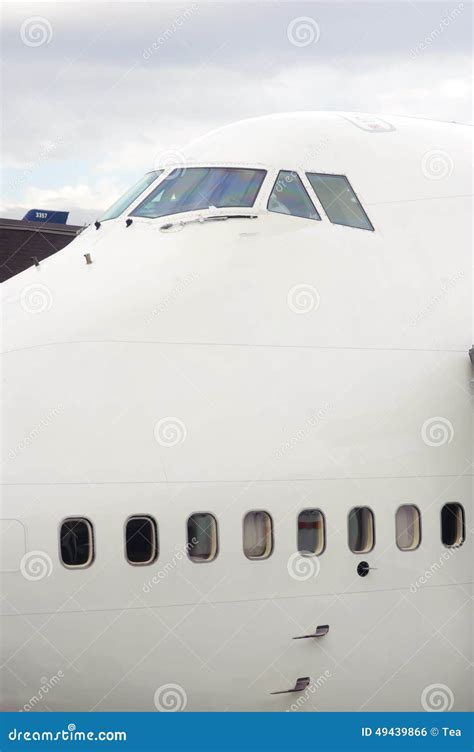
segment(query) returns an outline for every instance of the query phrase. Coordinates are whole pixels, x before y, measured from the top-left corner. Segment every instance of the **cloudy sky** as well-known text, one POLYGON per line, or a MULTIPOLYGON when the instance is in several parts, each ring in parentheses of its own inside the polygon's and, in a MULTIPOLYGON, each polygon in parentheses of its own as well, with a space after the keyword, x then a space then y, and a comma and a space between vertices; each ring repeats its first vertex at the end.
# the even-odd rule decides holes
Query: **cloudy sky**
POLYGON ((169 159, 187 143, 214 128, 241 118, 288 110, 343 110, 390 113, 471 123, 471 98, 472 6, 470 2, 432 2, 425 0, 357 2, 304 2, 275 0, 240 2, 236 0, 159 2, 65 2, 3 3, 3 193, 0 210, 3 217, 22 217, 28 208, 70 210, 70 223, 89 221, 158 161, 169 159))

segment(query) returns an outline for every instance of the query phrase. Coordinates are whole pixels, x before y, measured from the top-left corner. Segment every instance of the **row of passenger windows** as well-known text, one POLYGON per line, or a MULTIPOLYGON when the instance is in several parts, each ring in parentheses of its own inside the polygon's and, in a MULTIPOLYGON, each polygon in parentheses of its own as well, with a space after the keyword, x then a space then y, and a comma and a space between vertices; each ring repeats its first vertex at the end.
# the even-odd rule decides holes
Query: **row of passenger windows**
MULTIPOLYGON (((62 563, 68 567, 85 567, 92 563, 94 555, 94 541, 92 524, 86 518, 71 518, 63 521, 60 531, 60 551, 62 563)), ((135 565, 148 565, 153 563, 158 555, 158 534, 156 521, 148 515, 136 515, 127 520, 125 530, 125 555, 128 562, 135 565)), ((218 551, 218 525, 215 516, 210 513, 195 513, 188 518, 186 549, 191 562, 209 562, 216 558, 218 551)), ((243 523, 243 551, 246 557, 253 560, 266 559, 271 555, 274 545, 274 528, 272 519, 268 511, 256 510, 246 513, 243 523)), ((299 513, 297 520, 297 550, 304 556, 320 556, 326 548, 326 526, 324 514, 318 509, 305 509, 299 513)), ((371 508, 361 506, 351 509, 348 518, 348 542, 350 550, 356 554, 368 554, 375 546, 375 519, 371 508)), ((421 544, 421 513, 415 505, 403 505, 398 508, 395 517, 396 544, 401 551, 414 551, 421 544)), ((441 510, 441 541, 447 547, 458 547, 465 541, 465 523, 463 507, 457 503, 446 503, 441 510)))
MULTIPOLYGON (((212 167, 195 167, 174 170, 131 212, 131 216, 156 218, 183 212, 215 208, 253 207, 267 172, 259 169, 212 167)), ((374 229, 346 176, 314 173, 305 174, 330 221, 335 224, 370 230, 374 229)), ((278 175, 267 203, 268 211, 314 220, 321 218, 299 175, 294 171, 281 170, 278 175)), ((102 215, 101 221, 118 217, 162 174, 163 170, 157 170, 146 175, 102 215)))

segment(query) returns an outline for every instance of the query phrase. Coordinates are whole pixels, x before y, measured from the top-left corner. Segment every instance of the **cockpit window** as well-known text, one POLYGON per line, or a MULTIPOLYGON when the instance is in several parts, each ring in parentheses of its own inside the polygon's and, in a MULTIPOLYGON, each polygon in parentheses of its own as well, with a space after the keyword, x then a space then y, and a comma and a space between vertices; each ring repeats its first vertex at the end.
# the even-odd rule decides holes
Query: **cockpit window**
POLYGON ((252 207, 265 176, 266 170, 233 168, 177 168, 171 172, 131 214, 133 216, 155 218, 178 213, 211 208, 252 207))
POLYGON ((285 214, 308 219, 320 220, 321 218, 313 204, 300 178, 294 171, 279 171, 279 173, 269 198, 267 206, 268 211, 285 214))
POLYGON ((116 218, 123 212, 137 199, 139 195, 155 181, 164 170, 157 170, 148 173, 144 176, 136 183, 122 196, 100 217, 99 221, 103 222, 104 221, 116 218))
POLYGON ((372 225, 349 182, 345 176, 324 174, 307 173, 308 179, 323 207, 328 217, 332 223, 368 230, 374 230, 372 225))

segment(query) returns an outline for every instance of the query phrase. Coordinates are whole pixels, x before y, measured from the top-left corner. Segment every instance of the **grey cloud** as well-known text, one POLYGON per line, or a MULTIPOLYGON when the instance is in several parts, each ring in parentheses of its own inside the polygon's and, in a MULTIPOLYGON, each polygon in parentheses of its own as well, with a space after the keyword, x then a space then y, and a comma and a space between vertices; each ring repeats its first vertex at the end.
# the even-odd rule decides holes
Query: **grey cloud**
MULTIPOLYGON (((6 191, 7 210, 27 200, 27 189, 56 188, 72 202, 70 187, 77 183, 90 188, 91 200, 108 201, 106 189, 97 187, 104 176, 118 191, 151 165, 160 151, 181 146, 209 130, 234 120, 282 110, 336 109, 388 112, 440 119, 468 121, 471 113, 470 87, 471 3, 396 2, 392 3, 246 2, 184 3, 43 3, 7 5, 3 31, 5 64, 3 94, 6 113, 3 125, 5 163, 28 174, 23 190, 6 191), (33 15, 46 18, 53 32, 48 44, 30 47, 21 41, 21 24, 33 15), (300 46, 289 39, 288 25, 299 16, 315 19, 319 38, 300 46), (44 160, 45 144, 56 144, 44 160)), ((91 211, 79 203, 77 211, 91 211)))

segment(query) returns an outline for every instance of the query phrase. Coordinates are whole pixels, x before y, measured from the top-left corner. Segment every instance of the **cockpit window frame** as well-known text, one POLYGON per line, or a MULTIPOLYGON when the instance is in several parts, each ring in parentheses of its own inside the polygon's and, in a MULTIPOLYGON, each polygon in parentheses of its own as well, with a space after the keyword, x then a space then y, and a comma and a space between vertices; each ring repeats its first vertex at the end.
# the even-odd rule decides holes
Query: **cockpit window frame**
POLYGON ((142 197, 133 207, 129 207, 127 214, 134 222, 157 222, 162 221, 171 216, 176 223, 182 217, 205 216, 210 213, 210 208, 193 209, 155 217, 147 217, 134 214, 135 210, 142 204, 161 183, 166 181, 175 170, 202 169, 213 169, 217 168, 229 170, 253 170, 263 173, 261 181, 251 206, 212 207, 212 216, 252 213, 258 205, 260 209, 260 200, 269 176, 269 168, 259 163, 246 164, 222 162, 214 163, 209 161, 201 163, 177 164, 172 165, 161 174, 158 182, 154 183, 152 190, 142 197))
POLYGON ((326 217, 331 224, 344 227, 372 232, 375 232, 375 228, 366 211, 362 202, 347 175, 339 173, 318 172, 313 170, 305 170, 305 176, 311 188, 311 192, 317 199, 323 210, 326 217), (319 177, 342 178, 347 184, 356 200, 359 207, 369 226, 367 227, 362 227, 352 224, 334 221, 329 216, 318 194, 312 184, 309 178, 310 174, 319 177))
MULTIPOLYGON (((138 203, 141 200, 153 190, 163 177, 165 172, 165 168, 158 167, 143 174, 142 180, 147 176, 157 172, 155 177, 149 185, 148 185, 120 212, 116 215, 108 218, 104 218, 104 215, 111 210, 114 205, 120 201, 123 197, 127 195, 128 191, 126 191, 113 202, 98 218, 98 222, 102 223, 107 222, 113 222, 118 220, 122 217, 128 215, 138 203)), ((138 180, 128 189, 131 190, 141 180, 138 180)))
MULTIPOLYGON (((322 219, 321 214, 314 200, 308 190, 307 186, 303 180, 301 173, 295 169, 277 168, 276 175, 274 181, 271 186, 265 205, 267 211, 272 214, 279 214, 285 216, 292 217, 309 221, 321 221, 322 219), (300 215, 284 212, 280 212, 269 208, 269 203, 279 179, 282 173, 290 173, 296 175, 302 188, 313 208, 317 216, 315 217, 305 217, 300 215)), ((261 191, 263 186, 262 184, 261 191)))

